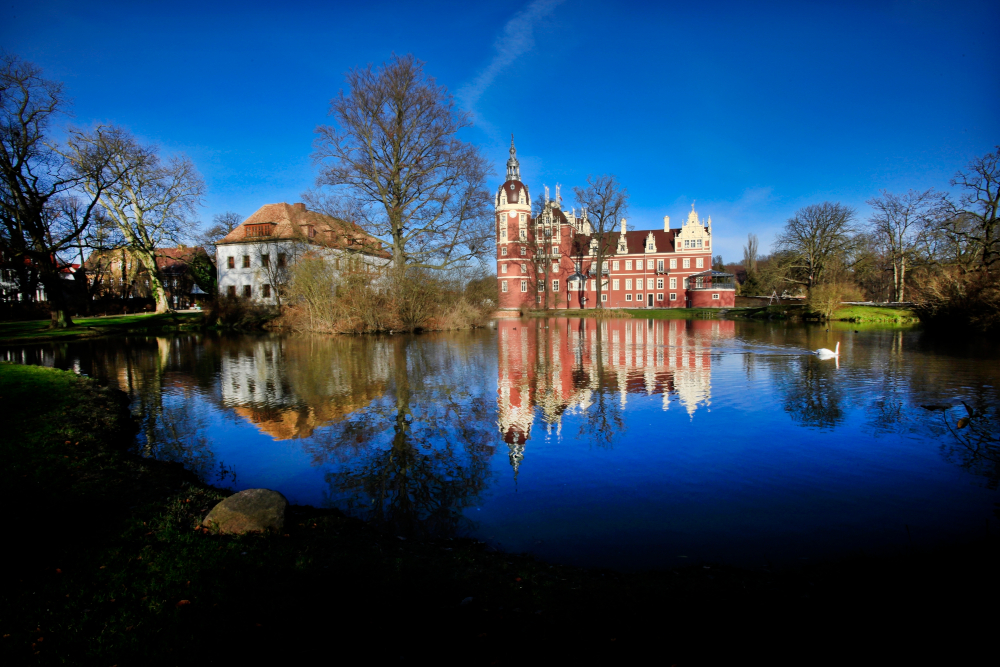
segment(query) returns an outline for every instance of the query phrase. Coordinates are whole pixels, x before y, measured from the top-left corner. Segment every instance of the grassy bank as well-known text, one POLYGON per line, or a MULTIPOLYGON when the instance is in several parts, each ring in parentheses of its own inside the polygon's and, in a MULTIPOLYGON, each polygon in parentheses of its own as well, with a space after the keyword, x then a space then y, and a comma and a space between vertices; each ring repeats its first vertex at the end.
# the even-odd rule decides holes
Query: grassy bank
POLYGON ((859 305, 841 307, 834 311, 832 319, 842 321, 861 323, 888 322, 901 324, 916 323, 919 319, 915 312, 909 309, 859 305))
POLYGON ((183 312, 175 313, 122 315, 103 317, 84 317, 73 320, 76 326, 64 329, 49 329, 50 320, 0 322, 0 344, 52 341, 64 341, 103 335, 131 333, 142 333, 166 331, 176 331, 201 328, 206 325, 206 312, 183 312))
MULTIPOLYGON (((748 570, 698 563, 683 569, 630 574, 546 564, 527 557, 494 552, 476 541, 401 539, 332 510, 292 507, 284 533, 272 535, 218 536, 193 529, 225 492, 202 485, 178 466, 137 457, 130 448, 135 429, 120 396, 64 371, 0 364, 0 404, 2 411, 0 487, 8 519, 8 565, 0 575, 0 654, 5 664, 165 665, 277 661, 289 665, 315 654, 330 660, 353 658, 376 664, 433 659, 434 664, 618 663, 711 664, 730 656, 767 656, 768 663, 815 663, 835 654, 893 657, 928 654, 928 639, 959 630, 987 642, 989 617, 970 613, 996 591, 996 548, 993 542, 890 559, 865 559, 785 571, 748 570), (885 636, 885 617, 893 618, 893 636, 885 636)), ((950 656, 978 644, 962 640, 950 656)))

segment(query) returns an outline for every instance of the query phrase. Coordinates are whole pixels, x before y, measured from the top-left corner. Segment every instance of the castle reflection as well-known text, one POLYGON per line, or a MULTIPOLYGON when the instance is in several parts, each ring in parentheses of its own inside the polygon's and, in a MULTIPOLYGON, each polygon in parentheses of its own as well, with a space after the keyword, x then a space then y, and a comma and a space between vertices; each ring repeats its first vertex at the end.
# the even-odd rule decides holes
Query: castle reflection
POLYGON ((227 342, 221 352, 220 384, 223 404, 276 440, 309 438, 316 429, 338 422, 383 394, 390 374, 390 353, 384 340, 347 341, 332 337, 271 337, 227 342))
POLYGON ((516 475, 538 413, 547 430, 561 431, 563 414, 579 414, 584 417, 584 430, 596 444, 611 444, 624 429, 623 413, 631 394, 661 395, 663 411, 674 401, 693 419, 700 406, 708 406, 711 398, 711 352, 713 339, 734 337, 735 322, 720 320, 689 320, 542 318, 530 320, 499 320, 498 325, 498 425, 510 452, 510 461, 516 475))

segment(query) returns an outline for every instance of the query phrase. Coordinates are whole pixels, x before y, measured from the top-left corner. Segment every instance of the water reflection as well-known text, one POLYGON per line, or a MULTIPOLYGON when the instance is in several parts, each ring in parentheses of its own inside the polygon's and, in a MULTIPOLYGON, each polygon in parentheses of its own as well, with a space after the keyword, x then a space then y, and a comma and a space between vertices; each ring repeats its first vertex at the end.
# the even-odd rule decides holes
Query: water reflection
POLYGON ((499 430, 509 449, 509 460, 516 474, 524 457, 527 442, 531 437, 537 413, 547 432, 561 430, 564 415, 583 415, 579 437, 599 447, 610 447, 626 430, 625 414, 630 394, 661 397, 662 410, 668 410, 673 400, 693 418, 699 407, 708 407, 711 399, 711 350, 720 339, 734 337, 735 322, 710 320, 597 320, 577 318, 532 319, 498 321, 498 390, 499 430))
POLYGON ((231 336, 198 333, 159 337, 147 335, 0 349, 0 358, 67 368, 92 376, 128 392, 141 425, 138 444, 145 455, 180 461, 210 482, 232 488, 275 487, 296 503, 335 506, 401 535, 468 534, 562 561, 604 565, 659 566, 668 553, 753 563, 909 543, 903 525, 910 525, 914 541, 941 539, 982 527, 983 506, 990 516, 1000 478, 998 359, 929 345, 916 330, 851 331, 773 322, 535 318, 498 321, 495 330, 395 337, 231 336), (841 342, 840 365, 806 353, 841 342), (969 426, 957 429, 963 400, 975 411, 969 426))

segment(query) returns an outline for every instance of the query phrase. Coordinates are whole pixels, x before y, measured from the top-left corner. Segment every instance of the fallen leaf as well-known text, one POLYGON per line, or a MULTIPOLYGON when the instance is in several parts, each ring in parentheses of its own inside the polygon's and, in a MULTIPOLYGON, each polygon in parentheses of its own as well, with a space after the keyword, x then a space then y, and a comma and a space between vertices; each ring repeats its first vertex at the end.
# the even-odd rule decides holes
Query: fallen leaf
POLYGON ((192 603, 188 600, 181 600, 176 603, 177 608, 178 607, 185 606, 190 604, 192 603))
POLYGON ((967 417, 963 417, 958 421, 957 426, 958 429, 962 429, 966 427, 969 423, 971 418, 967 417))

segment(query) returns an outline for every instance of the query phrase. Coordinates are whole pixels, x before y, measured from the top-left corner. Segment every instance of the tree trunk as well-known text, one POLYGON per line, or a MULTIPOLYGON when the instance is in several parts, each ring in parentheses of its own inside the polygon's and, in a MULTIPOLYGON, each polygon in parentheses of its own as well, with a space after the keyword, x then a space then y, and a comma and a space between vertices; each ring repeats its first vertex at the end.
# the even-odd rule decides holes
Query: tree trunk
POLYGON ((901 257, 900 261, 900 265, 899 286, 897 294, 897 302, 901 302, 904 301, 905 282, 905 257, 901 257))
POLYGON ((60 278, 56 275, 55 277, 51 276, 42 276, 41 281, 45 288, 48 301, 50 308, 50 314, 51 320, 49 329, 58 329, 67 328, 75 326, 72 319, 69 309, 70 305, 62 292, 62 287, 60 278))

